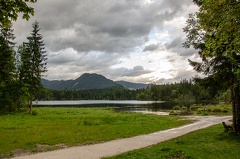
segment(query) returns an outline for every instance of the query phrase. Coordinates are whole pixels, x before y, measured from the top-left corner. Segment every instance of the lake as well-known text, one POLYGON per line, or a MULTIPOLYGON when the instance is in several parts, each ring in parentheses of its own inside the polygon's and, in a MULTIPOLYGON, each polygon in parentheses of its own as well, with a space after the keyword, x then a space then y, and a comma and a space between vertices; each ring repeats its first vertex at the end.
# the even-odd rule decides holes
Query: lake
POLYGON ((34 100, 33 105, 37 107, 108 107, 112 108, 117 112, 121 112, 125 111, 130 112, 140 112, 144 113, 159 112, 166 112, 171 109, 174 105, 175 104, 171 102, 159 101, 148 101, 128 100, 77 100, 75 101, 35 101, 34 100))

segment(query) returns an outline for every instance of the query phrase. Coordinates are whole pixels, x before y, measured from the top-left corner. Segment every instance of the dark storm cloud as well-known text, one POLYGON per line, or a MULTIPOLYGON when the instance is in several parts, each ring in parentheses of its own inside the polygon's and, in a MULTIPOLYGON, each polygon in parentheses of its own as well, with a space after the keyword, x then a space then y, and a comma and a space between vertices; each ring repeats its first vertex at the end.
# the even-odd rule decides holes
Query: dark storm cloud
POLYGON ((184 48, 182 44, 184 43, 185 39, 183 37, 179 36, 180 37, 177 37, 171 41, 172 42, 166 44, 165 46, 167 50, 170 50, 177 53, 181 56, 190 56, 194 54, 196 54, 196 50, 192 49, 188 49, 184 48))
POLYGON ((70 79, 70 71, 73 72, 71 78, 78 77, 80 73, 88 72, 106 74, 112 77, 136 77, 154 72, 156 70, 151 70, 143 64, 138 64, 134 60, 135 67, 130 64, 127 66, 119 65, 120 68, 113 67, 120 63, 121 59, 126 59, 136 52, 136 50, 143 54, 149 54, 154 51, 158 52, 160 48, 166 52, 170 51, 178 54, 181 56, 187 56, 192 55, 193 50, 184 50, 181 45, 183 41, 182 36, 184 34, 179 34, 179 29, 174 26, 166 27, 166 23, 185 15, 185 9, 192 4, 192 0, 152 0, 152 3, 146 3, 146 0, 55 0, 42 0, 34 4, 35 12, 35 16, 31 18, 29 22, 20 20, 13 25, 18 42, 24 41, 31 31, 31 25, 35 20, 39 21, 41 30, 48 53, 49 74, 50 78, 55 79, 60 77, 64 78, 65 73, 70 79), (158 41, 152 45, 150 35, 155 28, 159 33, 167 32, 170 38, 174 40, 158 41), (61 75, 57 74, 61 71, 61 75))
POLYGON ((37 19, 40 23, 45 39, 48 48, 53 51, 58 51, 66 48, 71 47, 80 52, 88 52, 93 50, 97 51, 114 52, 128 52, 133 50, 137 46, 143 44, 145 38, 150 32, 153 27, 162 25, 164 21, 169 20, 182 11, 184 4, 190 4, 191 0, 180 0, 182 1, 170 0, 156 1, 152 4, 144 5, 141 0, 106 0, 102 1, 96 0, 80 0, 82 1, 74 0, 49 0, 51 1, 43 0, 38 2, 34 5, 35 11, 35 15, 33 19, 37 19), (74 32, 74 36, 68 39, 68 34, 62 34, 62 30, 68 30, 74 32))

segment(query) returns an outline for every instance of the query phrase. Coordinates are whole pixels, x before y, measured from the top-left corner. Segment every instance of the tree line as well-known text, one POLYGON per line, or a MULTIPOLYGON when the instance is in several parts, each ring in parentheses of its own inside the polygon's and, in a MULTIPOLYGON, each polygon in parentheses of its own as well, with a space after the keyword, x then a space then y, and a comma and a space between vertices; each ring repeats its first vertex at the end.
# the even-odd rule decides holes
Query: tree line
POLYGON ((24 19, 28 20, 33 13, 34 13, 34 9, 28 6, 26 2, 37 2, 34 0, 16 1, 6 0, 0 3, 1 10, 0 19, 0 113, 7 113, 16 112, 20 110, 27 105, 29 106, 29 113, 32 113, 32 102, 35 98, 36 93, 38 92, 41 87, 41 78, 43 73, 47 71, 46 64, 47 58, 42 35, 39 32, 40 30, 39 24, 36 20, 32 25, 32 30, 30 34, 27 38, 27 41, 18 46, 14 42, 15 37, 13 33, 12 25, 12 21, 18 19, 18 13, 22 13, 24 19))
POLYGON ((145 88, 133 90, 127 89, 121 86, 116 86, 103 89, 81 90, 56 90, 44 89, 37 94, 36 97, 37 100, 138 100, 171 101, 182 102, 195 103, 218 102, 218 101, 225 102, 229 102, 229 92, 225 91, 225 89, 220 89, 212 85, 206 86, 202 84, 195 82, 191 80, 184 79, 177 83, 172 83, 160 85, 155 85, 153 84, 145 88))

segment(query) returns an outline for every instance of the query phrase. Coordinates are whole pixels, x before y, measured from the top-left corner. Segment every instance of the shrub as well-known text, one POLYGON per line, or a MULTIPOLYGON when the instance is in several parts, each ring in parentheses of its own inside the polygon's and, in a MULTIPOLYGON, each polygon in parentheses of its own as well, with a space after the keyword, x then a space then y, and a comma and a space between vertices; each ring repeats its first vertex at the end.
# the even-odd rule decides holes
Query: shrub
POLYGON ((179 106, 174 106, 173 109, 176 110, 180 110, 182 108, 179 106))
POLYGON ((186 111, 188 108, 185 106, 183 106, 182 109, 184 111, 186 111))
POLYGON ((169 113, 169 115, 177 115, 177 112, 173 110, 172 109, 169 113))
POLYGON ((211 107, 207 107, 204 109, 208 112, 211 112, 212 110, 212 108, 211 107))
POLYGON ((194 106, 190 106, 190 110, 192 111, 196 111, 197 109, 202 107, 203 106, 192 105, 194 106))
POLYGON ((213 108, 212 112, 222 112, 222 109, 220 108, 213 108))
POLYGON ((204 110, 202 109, 204 108, 198 108, 197 110, 197 114, 202 114, 204 110))
POLYGON ((230 111, 226 108, 223 108, 222 112, 224 113, 228 113, 230 111))

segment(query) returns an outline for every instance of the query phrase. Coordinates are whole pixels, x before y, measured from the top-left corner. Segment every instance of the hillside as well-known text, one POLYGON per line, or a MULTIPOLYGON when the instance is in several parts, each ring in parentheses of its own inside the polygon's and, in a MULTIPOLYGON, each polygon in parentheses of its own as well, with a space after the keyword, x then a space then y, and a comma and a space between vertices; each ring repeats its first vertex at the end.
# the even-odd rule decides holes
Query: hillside
POLYGON ((110 80, 103 76, 98 74, 93 74, 85 73, 78 78, 74 80, 55 80, 51 81, 44 79, 42 79, 42 83, 45 88, 52 89, 60 90, 64 89, 77 90, 98 89, 106 88, 115 86, 120 85, 110 80))
POLYGON ((124 88, 131 89, 135 90, 133 89, 138 89, 145 88, 149 86, 149 84, 135 83, 124 81, 114 81, 117 83, 123 86, 124 86, 124 88))
POLYGON ((122 86, 127 89, 136 89, 145 88, 149 85, 146 84, 134 83, 123 81, 117 81, 115 82, 101 75, 97 74, 94 73, 94 74, 85 73, 78 78, 74 80, 57 80, 49 81, 51 80, 42 79, 42 83, 45 88, 59 90, 67 89, 72 90, 80 90, 99 89, 108 88, 116 86, 122 86))

